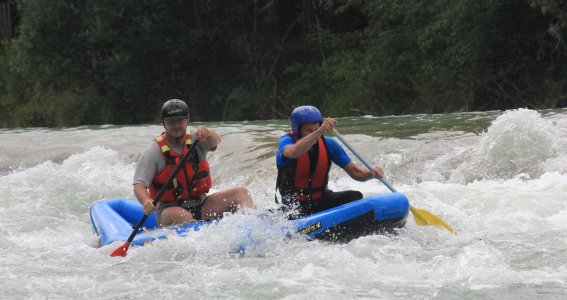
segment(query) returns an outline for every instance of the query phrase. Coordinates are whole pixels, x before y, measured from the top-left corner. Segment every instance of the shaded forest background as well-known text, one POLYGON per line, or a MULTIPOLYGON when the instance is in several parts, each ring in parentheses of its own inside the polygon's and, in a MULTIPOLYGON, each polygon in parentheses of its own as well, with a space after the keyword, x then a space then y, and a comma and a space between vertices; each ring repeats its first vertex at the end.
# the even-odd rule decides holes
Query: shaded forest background
POLYGON ((360 114, 386 115, 522 108, 551 108, 567 106, 567 59, 566 54, 567 0, 485 0, 441 1, 385 0, 381 1, 271 0, 265 1, 193 0, 92 0, 0 0, 4 21, 9 15, 13 30, 3 30, 0 52, 0 127, 29 126, 72 126, 90 124, 130 124, 158 122, 161 104, 169 98, 181 98, 189 103, 193 120, 206 121, 286 118, 297 105, 310 104, 318 106, 325 115, 337 117, 360 114))

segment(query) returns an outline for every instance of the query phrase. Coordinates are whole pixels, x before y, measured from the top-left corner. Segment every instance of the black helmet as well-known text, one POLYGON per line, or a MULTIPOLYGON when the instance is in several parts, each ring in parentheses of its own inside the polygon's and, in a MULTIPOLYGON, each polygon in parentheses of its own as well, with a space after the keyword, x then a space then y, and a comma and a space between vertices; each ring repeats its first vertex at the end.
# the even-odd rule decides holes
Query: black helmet
POLYGON ((161 112, 162 120, 169 119, 169 120, 174 119, 189 118, 189 110, 187 104, 183 101, 179 99, 172 99, 167 101, 163 104, 161 112))

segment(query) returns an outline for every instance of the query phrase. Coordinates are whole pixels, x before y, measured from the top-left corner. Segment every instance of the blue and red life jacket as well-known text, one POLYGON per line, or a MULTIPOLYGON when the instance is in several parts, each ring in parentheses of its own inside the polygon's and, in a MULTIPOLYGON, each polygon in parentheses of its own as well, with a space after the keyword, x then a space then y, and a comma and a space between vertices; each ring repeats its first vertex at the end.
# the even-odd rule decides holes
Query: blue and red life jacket
MULTIPOLYGON (((305 201, 315 201, 319 200, 327 189, 328 179, 328 175, 331 164, 331 159, 323 136, 319 137, 316 145, 314 151, 309 151, 303 155, 291 161, 284 167, 278 167, 278 176, 276 185, 282 196, 284 203, 289 201, 290 196, 292 200, 305 201)), ((299 140, 291 130, 288 134, 297 142, 299 140)))

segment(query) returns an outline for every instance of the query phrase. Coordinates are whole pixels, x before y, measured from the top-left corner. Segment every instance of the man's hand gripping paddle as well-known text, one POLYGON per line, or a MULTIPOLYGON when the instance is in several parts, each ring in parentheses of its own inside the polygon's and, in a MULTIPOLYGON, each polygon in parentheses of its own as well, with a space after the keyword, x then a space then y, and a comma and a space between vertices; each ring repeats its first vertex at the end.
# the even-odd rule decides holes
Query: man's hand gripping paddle
MULTIPOLYGON (((153 205, 156 206, 162 196, 172 183, 176 175, 179 171, 185 164, 189 158, 196 149, 197 145, 199 144, 199 140, 195 140, 195 141, 190 147, 188 151, 177 166, 173 171, 171 175, 163 186, 158 193, 156 197, 153 202, 153 205)), ((128 249, 131 243, 142 226, 148 217, 148 215, 144 215, 138 223, 131 234, 126 242, 121 246, 112 252, 111 255, 112 257, 119 256, 126 257, 128 249)))

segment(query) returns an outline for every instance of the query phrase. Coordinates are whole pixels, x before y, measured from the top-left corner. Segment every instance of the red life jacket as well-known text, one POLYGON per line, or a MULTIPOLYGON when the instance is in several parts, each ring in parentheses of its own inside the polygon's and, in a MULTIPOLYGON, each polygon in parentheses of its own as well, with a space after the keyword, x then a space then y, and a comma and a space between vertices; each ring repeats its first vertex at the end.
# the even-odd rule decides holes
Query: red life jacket
MULTIPOLYGON (((295 199, 302 201, 317 201, 323 196, 323 192, 327 189, 328 177, 328 173, 330 168, 331 162, 330 156, 322 136, 317 141, 318 152, 314 156, 313 162, 308 152, 289 163, 288 167, 282 168, 278 173, 279 188, 283 197, 286 194, 295 194, 295 199), (310 165, 315 162, 314 166, 310 165)), ((290 131, 288 134, 293 137, 296 143, 299 139, 290 131)))
MULTIPOLYGON (((212 180, 210 174, 209 163, 205 160, 200 160, 198 153, 195 150, 186 164, 178 172, 172 183, 159 200, 165 202, 182 201, 190 199, 198 199, 209 191, 212 186, 212 180)), ((192 142, 191 137, 190 130, 187 130, 185 137, 185 145, 181 154, 179 154, 169 147, 165 139, 165 133, 159 134, 154 140, 160 147, 165 163, 164 169, 155 175, 149 188, 150 195, 154 200, 159 191, 165 184, 183 157, 187 152, 192 142)))

